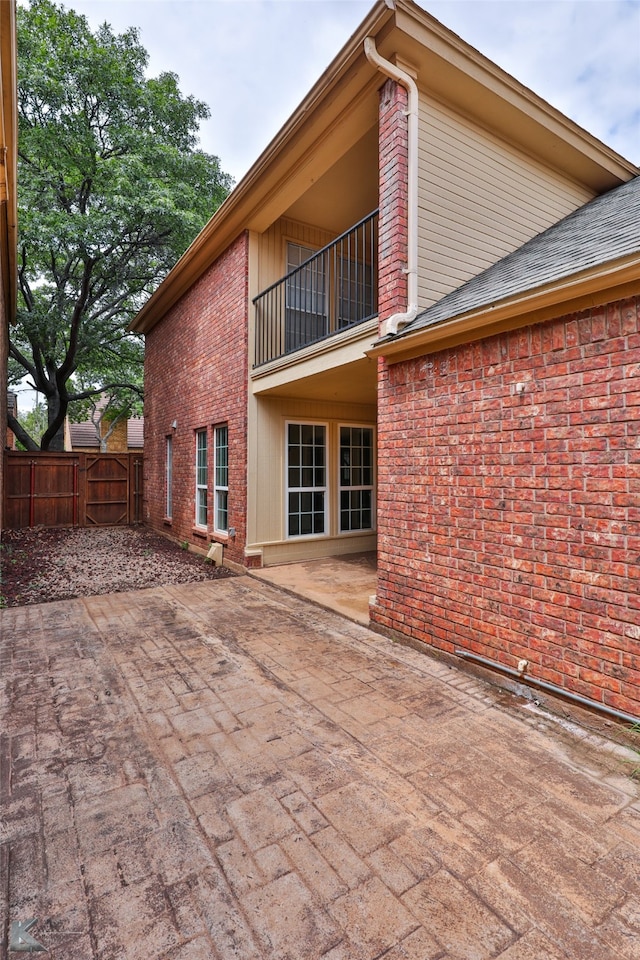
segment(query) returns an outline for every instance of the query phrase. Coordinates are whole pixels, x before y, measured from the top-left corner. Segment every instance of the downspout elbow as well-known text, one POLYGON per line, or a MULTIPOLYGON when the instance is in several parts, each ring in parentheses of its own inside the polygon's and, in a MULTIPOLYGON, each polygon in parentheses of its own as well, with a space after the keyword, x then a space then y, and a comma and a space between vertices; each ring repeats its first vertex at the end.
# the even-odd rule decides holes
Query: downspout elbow
POLYGON ((409 304, 406 311, 394 314, 382 322, 380 333, 380 337, 397 335, 401 330, 415 319, 419 311, 417 304, 409 304))
POLYGON ((417 84, 408 73, 380 55, 372 37, 365 37, 364 42, 364 51, 368 61, 378 70, 405 87, 408 95, 407 114, 408 124, 407 245, 407 261, 406 268, 408 301, 406 311, 396 313, 389 317, 381 324, 380 336, 394 335, 414 320, 419 311, 418 302, 418 134, 419 99, 417 84))

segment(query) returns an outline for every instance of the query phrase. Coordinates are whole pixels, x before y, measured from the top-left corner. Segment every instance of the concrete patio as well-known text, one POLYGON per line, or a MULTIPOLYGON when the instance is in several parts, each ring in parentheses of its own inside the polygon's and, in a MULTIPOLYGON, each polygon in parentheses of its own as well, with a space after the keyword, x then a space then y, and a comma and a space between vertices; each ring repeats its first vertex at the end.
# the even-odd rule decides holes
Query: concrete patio
POLYGON ((252 575, 294 595, 299 596, 365 625, 369 625, 369 601, 376 592, 377 580, 377 560, 375 551, 272 566, 253 570, 252 575))
POLYGON ((376 960, 636 960, 640 955, 640 800, 625 750, 573 723, 563 722, 440 661, 392 643, 360 625, 255 578, 238 578, 0 611, 2 699, 0 882, 3 922, 0 955, 9 955, 16 921, 37 920, 30 932, 54 960, 376 960))

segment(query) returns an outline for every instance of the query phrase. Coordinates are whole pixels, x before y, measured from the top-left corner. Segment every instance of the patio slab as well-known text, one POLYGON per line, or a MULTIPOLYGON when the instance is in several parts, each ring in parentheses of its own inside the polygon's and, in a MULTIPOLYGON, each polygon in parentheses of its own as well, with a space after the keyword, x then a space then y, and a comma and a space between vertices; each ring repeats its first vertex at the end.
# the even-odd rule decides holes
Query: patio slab
POLYGON ((566 723, 461 671, 251 576, 0 611, 1 740, 0 759, 0 955, 10 958, 13 923, 37 920, 29 932, 53 960, 491 960, 637 960, 640 955, 640 798, 624 749, 573 722, 566 723))

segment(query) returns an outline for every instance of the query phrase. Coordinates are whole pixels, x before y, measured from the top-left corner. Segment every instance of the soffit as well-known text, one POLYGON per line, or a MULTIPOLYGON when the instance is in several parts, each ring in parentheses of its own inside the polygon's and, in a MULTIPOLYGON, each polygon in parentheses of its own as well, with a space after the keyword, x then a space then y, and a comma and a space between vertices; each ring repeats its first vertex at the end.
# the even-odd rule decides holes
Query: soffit
POLYGON ((378 172, 377 161, 378 137, 376 124, 350 149, 306 190, 283 214, 288 218, 316 226, 338 235, 348 229, 362 217, 363 212, 370 213, 378 207, 378 172))
MULTIPOLYGON (((352 360, 346 365, 334 367, 294 378, 284 379, 279 382, 271 384, 255 382, 254 391, 257 395, 328 402, 332 401, 355 404, 376 404, 377 396, 377 365, 375 360, 363 355, 360 359, 352 360)), ((301 367, 299 373, 305 368, 301 367)))

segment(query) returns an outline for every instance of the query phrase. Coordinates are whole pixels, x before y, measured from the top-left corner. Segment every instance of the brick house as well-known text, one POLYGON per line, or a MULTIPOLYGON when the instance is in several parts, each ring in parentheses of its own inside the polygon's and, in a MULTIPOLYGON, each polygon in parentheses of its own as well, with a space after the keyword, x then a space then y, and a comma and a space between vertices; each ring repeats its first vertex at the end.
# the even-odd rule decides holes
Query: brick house
MULTIPOLYGON (((577 268, 582 285, 569 279, 580 229, 590 222, 596 234, 607 218, 593 214, 600 197, 621 225, 638 170, 494 65, 409 0, 377 3, 307 97, 140 312, 133 327, 145 335, 145 511, 149 525, 204 549, 220 543, 226 562, 249 567, 378 549, 380 590, 370 612, 375 625, 451 652, 459 648, 529 670, 628 710, 634 698, 601 656, 579 663, 563 655, 576 615, 593 645, 597 623, 615 619, 597 590, 624 589, 627 608, 638 610, 633 584, 612 541, 607 568, 534 561, 541 529, 557 543, 568 528, 578 491, 562 487, 570 472, 594 503, 632 495, 632 456, 619 451, 632 434, 632 414, 621 433, 606 434, 612 418, 594 395, 583 401, 574 391, 598 377, 617 398, 630 393, 612 383, 630 364, 614 364, 606 375, 585 359, 615 341, 619 351, 638 349, 624 319, 624 345, 613 321, 639 291, 636 250, 612 251, 628 268, 615 284, 606 265, 612 258, 595 239, 577 268), (577 445, 574 458, 564 458, 560 424, 536 425, 540 413, 563 420, 562 401, 589 407, 595 441, 619 453, 596 464, 577 445), (564 385, 542 377, 551 356, 564 385), (549 256, 564 263, 565 273, 544 270, 549 256), (507 624, 527 612, 528 633, 507 624), (527 407, 528 435, 516 437, 514 421, 523 426, 527 407), (533 384, 544 385, 544 409, 537 400, 533 384), (568 368, 582 350, 585 368, 568 368), (578 590, 573 568, 585 574, 578 590)), ((632 540, 633 506, 628 504, 626 532, 613 510, 592 516, 584 503, 582 541, 591 548, 605 535, 632 540)), ((633 617, 606 630, 636 643, 633 617)), ((621 645, 615 667, 626 670, 621 645)))
MULTIPOLYGON (((108 453, 137 452, 143 452, 143 442, 144 419, 140 417, 132 417, 119 421, 112 430, 110 424, 99 423, 98 428, 101 432, 108 453)), ((68 436, 68 443, 65 441, 65 449, 82 452, 94 452, 101 448, 101 441, 98 437, 96 425, 90 420, 73 423, 67 422, 65 432, 68 436)))
MULTIPOLYGON (((18 409, 17 394, 13 391, 7 391, 6 399, 7 409, 7 414, 17 418, 18 415, 18 409)), ((11 450, 16 449, 16 439, 14 434, 7 424, 5 434, 5 449, 11 450)))
POLYGON ((440 650, 495 664, 636 717, 640 711, 640 177, 593 200, 424 311, 398 335, 382 336, 373 352, 381 358, 378 433, 378 590, 371 617, 378 626, 426 642, 440 650))

